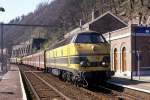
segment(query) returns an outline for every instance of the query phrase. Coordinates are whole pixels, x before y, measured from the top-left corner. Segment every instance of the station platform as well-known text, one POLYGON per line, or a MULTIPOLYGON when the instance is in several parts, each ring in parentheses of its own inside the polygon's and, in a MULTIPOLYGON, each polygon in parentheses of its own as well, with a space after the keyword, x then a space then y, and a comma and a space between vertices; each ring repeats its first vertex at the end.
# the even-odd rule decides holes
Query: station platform
POLYGON ((139 78, 140 77, 134 77, 132 81, 130 77, 120 77, 114 76, 109 80, 106 82, 117 85, 123 87, 135 90, 145 92, 150 94, 150 76, 143 76, 139 78))
POLYGON ((18 66, 14 65, 11 65, 9 71, 5 74, 2 76, 1 75, 0 86, 0 100, 27 100, 25 92, 23 85, 22 80, 18 66))

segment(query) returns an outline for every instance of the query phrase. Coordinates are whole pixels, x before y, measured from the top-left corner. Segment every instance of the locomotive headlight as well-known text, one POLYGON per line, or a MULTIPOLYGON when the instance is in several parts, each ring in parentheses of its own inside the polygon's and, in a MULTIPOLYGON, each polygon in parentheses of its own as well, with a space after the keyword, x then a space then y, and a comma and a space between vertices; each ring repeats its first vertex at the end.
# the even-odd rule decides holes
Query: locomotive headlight
POLYGON ((81 61, 80 64, 81 67, 83 67, 87 64, 86 63, 85 61, 81 61))
POLYGON ((110 62, 110 57, 109 56, 105 56, 101 62, 101 66, 106 67, 108 67, 110 62))
POLYGON ((81 61, 80 64, 81 67, 86 67, 90 65, 90 64, 87 60, 85 61, 81 61))
POLYGON ((106 64, 107 63, 103 61, 102 64, 102 66, 105 66, 106 64))
POLYGON ((103 61, 101 63, 102 68, 103 67, 108 67, 108 66, 107 62, 103 61))

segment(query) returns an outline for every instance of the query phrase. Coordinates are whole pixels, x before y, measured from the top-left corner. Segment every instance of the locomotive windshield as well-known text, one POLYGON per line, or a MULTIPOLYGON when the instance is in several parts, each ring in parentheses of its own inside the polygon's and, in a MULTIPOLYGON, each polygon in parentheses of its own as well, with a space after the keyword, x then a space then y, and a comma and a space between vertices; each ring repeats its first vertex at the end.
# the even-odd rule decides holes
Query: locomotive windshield
POLYGON ((78 34, 77 39, 76 37, 75 43, 101 43, 106 42, 104 38, 101 34, 95 33, 85 33, 81 34, 78 34))

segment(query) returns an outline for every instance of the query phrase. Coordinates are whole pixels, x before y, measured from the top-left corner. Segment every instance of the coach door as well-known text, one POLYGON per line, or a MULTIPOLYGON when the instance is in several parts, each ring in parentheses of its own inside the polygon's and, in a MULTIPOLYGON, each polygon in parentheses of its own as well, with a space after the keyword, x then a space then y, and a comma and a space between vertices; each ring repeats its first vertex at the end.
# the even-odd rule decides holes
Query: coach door
POLYGON ((117 71, 118 63, 118 58, 117 49, 115 47, 114 54, 114 71, 116 72, 117 71))
POLYGON ((126 49, 127 48, 123 47, 122 52, 122 72, 126 71, 126 49))

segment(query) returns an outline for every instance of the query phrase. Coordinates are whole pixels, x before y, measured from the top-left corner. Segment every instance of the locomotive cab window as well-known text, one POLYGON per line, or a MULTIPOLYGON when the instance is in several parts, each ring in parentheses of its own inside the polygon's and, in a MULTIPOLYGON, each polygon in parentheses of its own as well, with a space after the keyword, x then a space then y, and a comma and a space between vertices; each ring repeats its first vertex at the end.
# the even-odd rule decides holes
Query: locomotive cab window
POLYGON ((82 34, 78 34, 76 39, 75 42, 76 43, 104 43, 105 41, 104 37, 100 34, 96 33, 84 33, 82 34))

